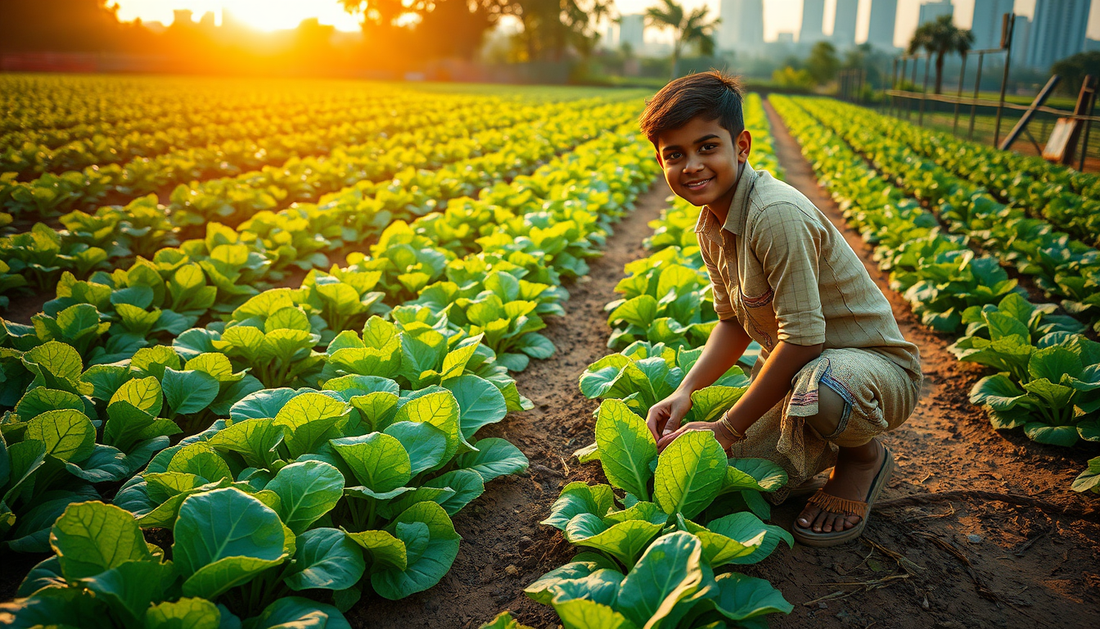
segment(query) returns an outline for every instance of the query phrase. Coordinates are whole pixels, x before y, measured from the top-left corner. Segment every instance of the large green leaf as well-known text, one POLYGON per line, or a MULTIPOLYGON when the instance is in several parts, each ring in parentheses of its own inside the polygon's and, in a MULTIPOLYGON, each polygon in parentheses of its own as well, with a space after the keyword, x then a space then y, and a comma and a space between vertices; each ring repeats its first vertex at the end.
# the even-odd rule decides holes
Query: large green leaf
POLYGON ((620 400, 609 399, 602 402, 598 411, 595 432, 602 466, 605 474, 612 484, 644 500, 649 498, 648 482, 652 476, 650 464, 657 455, 656 443, 644 420, 633 412, 620 400))
POLYGON ((247 621, 243 629, 285 629, 309 627, 311 629, 351 629, 350 625, 340 611, 333 606, 300 597, 291 596, 278 599, 267 607, 260 615, 247 621))
POLYGON ((501 476, 520 473, 527 469, 529 462, 525 455, 515 446, 502 438, 491 437, 479 440, 474 444, 478 451, 466 453, 459 456, 456 461, 457 467, 471 470, 479 473, 485 483, 501 476))
POLYGON ((274 420, 274 424, 288 427, 285 443, 292 459, 311 452, 328 438, 335 426, 346 419, 351 408, 344 402, 319 392, 306 392, 291 399, 280 409, 274 420))
POLYGON ((717 575, 718 596, 714 601, 715 608, 725 617, 735 621, 742 621, 774 613, 789 614, 793 609, 793 605, 785 600, 782 594, 767 580, 748 576, 734 572, 717 575))
POLYGON ((280 564, 288 557, 285 550, 286 532, 277 513, 257 499, 235 488, 224 488, 190 496, 181 505, 174 529, 173 558, 180 572, 184 576, 183 595, 213 598, 232 587, 246 582, 267 568, 280 564))
POLYGON ((62 573, 71 581, 94 576, 118 567, 127 562, 151 560, 151 555, 140 529, 130 513, 118 507, 97 502, 85 502, 69 505, 54 525, 50 538, 50 543, 58 557, 62 573))
POLYGON ((164 597, 165 592, 176 578, 173 566, 153 561, 130 561, 100 574, 82 579, 81 584, 93 592, 113 609, 120 618, 126 619, 126 624, 137 623, 144 619, 146 612, 152 603, 164 597))
POLYGON ((555 527, 564 531, 570 520, 578 514, 586 513, 602 518, 614 505, 614 496, 610 485, 590 485, 581 481, 576 481, 568 484, 562 491, 559 497, 552 506, 550 516, 539 523, 555 527))
POLYGON ((282 468, 264 488, 279 496, 279 506, 277 510, 282 521, 297 535, 301 535, 311 525, 335 507, 343 494, 345 480, 338 469, 322 461, 304 461, 292 463, 282 468))
POLYGON ((371 561, 370 566, 372 573, 377 571, 388 570, 404 571, 408 564, 405 542, 384 530, 368 530, 359 532, 350 532, 344 531, 348 538, 366 550, 371 561))
POLYGON ((655 626, 662 619, 670 615, 678 603, 706 586, 708 568, 702 561, 702 545, 696 537, 688 533, 677 531, 663 536, 649 547, 623 580, 617 600, 617 608, 627 618, 639 626, 655 626))
POLYGON ((752 490, 760 492, 773 492, 787 484, 788 478, 786 471, 776 463, 766 459, 745 458, 741 459, 729 459, 724 478, 722 491, 747 490, 752 490))
POLYGON ((41 627, 56 627, 60 629, 112 629, 117 626, 111 619, 105 604, 88 591, 81 588, 48 588, 40 590, 27 599, 0 604, 0 617, 5 618, 6 626, 16 629, 31 629, 41 627))
POLYGON ((424 486, 435 488, 450 488, 455 492, 440 503, 449 515, 454 515, 472 501, 484 493, 485 486, 481 476, 475 471, 463 469, 456 469, 427 481, 424 486))
POLYGON ((441 430, 447 437, 447 446, 441 461, 430 469, 434 471, 440 468, 461 452, 475 450, 466 441, 462 434, 459 416, 459 407, 456 397, 449 391, 436 391, 407 401, 397 412, 393 422, 408 421, 428 423, 441 430))
POLYGON ((385 530, 405 542, 410 554, 409 564, 405 570, 387 569, 371 574, 371 583, 377 593, 390 600, 397 600, 432 587, 448 572, 457 555, 461 537, 455 532, 453 524, 443 508, 434 502, 421 502, 401 513, 385 530), (416 560, 412 559, 411 544, 415 544, 419 552, 416 560), (419 527, 402 526, 416 524, 423 525, 419 527), (420 532, 426 530, 426 537, 420 532))
POLYGON ((447 442, 446 436, 442 431, 431 424, 405 421, 392 424, 385 429, 384 434, 397 438, 405 449, 410 460, 410 474, 414 476, 439 464, 445 454, 447 442))
POLYGON ((342 531, 330 528, 317 528, 305 532, 298 537, 293 567, 284 582, 291 590, 317 589, 340 590, 354 586, 362 576, 366 567, 362 551, 359 546, 342 531))
POLYGON ((177 371, 166 367, 161 383, 168 405, 176 414, 185 415, 196 413, 208 407, 217 397, 220 390, 220 383, 212 376, 201 371, 177 371))
POLYGON ((582 553, 573 561, 548 572, 526 587, 524 591, 526 595, 535 601, 544 604, 549 604, 554 595, 554 587, 563 581, 569 580, 582 579, 602 569, 616 569, 614 562, 606 557, 593 553, 582 553))
POLYGON ((200 598, 182 598, 175 602, 166 602, 150 607, 145 613, 145 629, 218 629, 222 626, 221 619, 221 614, 218 608, 213 602, 200 598))
POLYGON ((95 428, 89 419, 81 412, 69 409, 60 409, 43 413, 28 422, 24 436, 24 441, 34 440, 43 443, 46 448, 46 454, 58 460, 78 463, 90 456, 94 449, 96 432, 95 428))
POLYGON ((276 450, 284 438, 285 426, 275 424, 273 418, 257 418, 251 419, 237 420, 231 425, 214 434, 208 441, 216 450, 240 453, 248 466, 252 467, 272 469, 274 463, 279 457, 276 450))
POLYGON ((501 421, 507 413, 506 403, 503 394, 491 383, 477 376, 467 374, 446 381, 442 385, 454 394, 460 409, 460 424, 463 437, 468 440, 483 426, 501 421))
POLYGON ((723 450, 711 431, 689 431, 676 438, 660 455, 655 473, 654 488, 654 499, 667 514, 681 513, 687 518, 693 517, 707 507, 721 491, 726 474, 726 458, 723 450))
POLYGON ((643 551, 655 537, 659 535, 663 525, 643 520, 630 520, 611 524, 592 514, 581 513, 570 520, 564 531, 565 539, 573 544, 596 549, 607 553, 616 558, 624 566, 632 566, 643 551))
POLYGON ((356 437, 349 437, 330 440, 331 445, 350 467, 359 484, 377 493, 389 492, 405 485, 412 478, 410 458, 403 445, 397 438, 387 434, 378 432, 356 437))
POLYGON ((642 626, 633 623, 624 616, 610 607, 590 600, 582 599, 575 599, 553 605, 566 629, 636 629, 642 626))

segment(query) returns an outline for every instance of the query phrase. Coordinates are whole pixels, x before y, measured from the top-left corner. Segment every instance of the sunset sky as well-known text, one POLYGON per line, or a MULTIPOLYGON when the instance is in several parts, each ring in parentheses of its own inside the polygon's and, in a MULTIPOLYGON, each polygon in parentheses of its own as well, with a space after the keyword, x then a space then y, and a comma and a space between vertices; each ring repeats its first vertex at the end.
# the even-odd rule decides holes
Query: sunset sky
MULTIPOLYGON (((191 9, 198 16, 207 11, 215 11, 219 15, 223 6, 239 19, 263 30, 294 28, 303 18, 318 17, 322 23, 335 25, 340 30, 355 31, 358 27, 354 18, 342 10, 337 0, 116 0, 120 7, 119 15, 124 21, 139 17, 147 21, 172 22, 172 9, 191 9)), ((765 40, 774 40, 778 32, 786 31, 796 32, 800 27, 802 0, 765 0, 765 40)), ((915 28, 921 0, 898 0, 898 22, 895 43, 905 42, 915 28)), ((656 0, 616 0, 616 6, 621 14, 642 12, 648 6, 656 4, 656 0)), ((957 23, 963 26, 970 26, 974 0, 954 0, 957 23)), ((865 40, 871 0, 860 0, 859 23, 857 27, 857 41, 865 40)), ((1100 0, 1093 0, 1088 31, 1090 37, 1100 39, 1100 0)), ((691 8, 704 4, 711 6, 713 14, 717 14, 720 0, 681 0, 686 7, 691 8)), ((1031 16, 1036 0, 1016 0, 1015 6, 1018 13, 1031 16)), ((826 0, 825 33, 831 32, 834 0, 826 0)))

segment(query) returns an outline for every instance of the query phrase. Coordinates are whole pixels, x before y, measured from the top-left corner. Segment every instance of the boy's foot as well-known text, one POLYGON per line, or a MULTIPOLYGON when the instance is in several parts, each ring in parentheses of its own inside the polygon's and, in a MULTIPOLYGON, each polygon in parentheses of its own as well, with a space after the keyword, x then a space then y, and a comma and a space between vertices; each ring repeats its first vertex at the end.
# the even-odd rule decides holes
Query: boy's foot
MULTIPOLYGON (((884 460, 886 449, 876 439, 863 446, 855 448, 841 448, 837 462, 823 491, 839 498, 858 501, 864 500, 884 460)), ((807 504, 796 520, 797 526, 817 532, 843 531, 858 525, 862 517, 827 511, 814 504, 807 504)))

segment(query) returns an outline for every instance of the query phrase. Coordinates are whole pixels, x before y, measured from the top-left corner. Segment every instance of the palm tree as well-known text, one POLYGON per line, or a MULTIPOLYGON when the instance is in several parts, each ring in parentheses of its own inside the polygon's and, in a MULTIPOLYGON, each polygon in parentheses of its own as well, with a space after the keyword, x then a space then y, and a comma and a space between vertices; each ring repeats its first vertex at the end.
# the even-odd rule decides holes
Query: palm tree
POLYGON ((721 19, 708 19, 708 7, 704 6, 698 7, 689 14, 685 12, 684 8, 674 0, 662 0, 662 4, 647 9, 645 15, 648 25, 660 28, 673 28, 674 34, 672 61, 672 79, 678 76, 678 62, 684 45, 696 45, 702 55, 710 56, 714 53, 715 43, 713 31, 721 19))
POLYGON ((974 42, 974 35, 970 29, 961 29, 954 25, 952 15, 941 15, 934 21, 920 25, 914 34, 909 44, 908 51, 912 55, 922 48, 930 55, 935 55, 935 94, 941 94, 942 76, 945 55, 949 53, 956 53, 966 56, 974 42))

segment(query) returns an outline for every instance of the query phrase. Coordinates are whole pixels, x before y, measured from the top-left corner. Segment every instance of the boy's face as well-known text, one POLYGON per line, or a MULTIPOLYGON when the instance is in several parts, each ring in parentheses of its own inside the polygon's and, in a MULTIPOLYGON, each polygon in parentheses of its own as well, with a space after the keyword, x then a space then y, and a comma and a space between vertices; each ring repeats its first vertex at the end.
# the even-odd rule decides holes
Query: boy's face
POLYGON ((665 179, 674 193, 696 206, 707 206, 725 214, 733 197, 734 190, 742 165, 746 162, 751 145, 751 136, 747 130, 741 132, 735 140, 717 119, 707 120, 701 116, 696 116, 683 126, 660 133, 657 137, 657 159, 663 168, 665 179))

